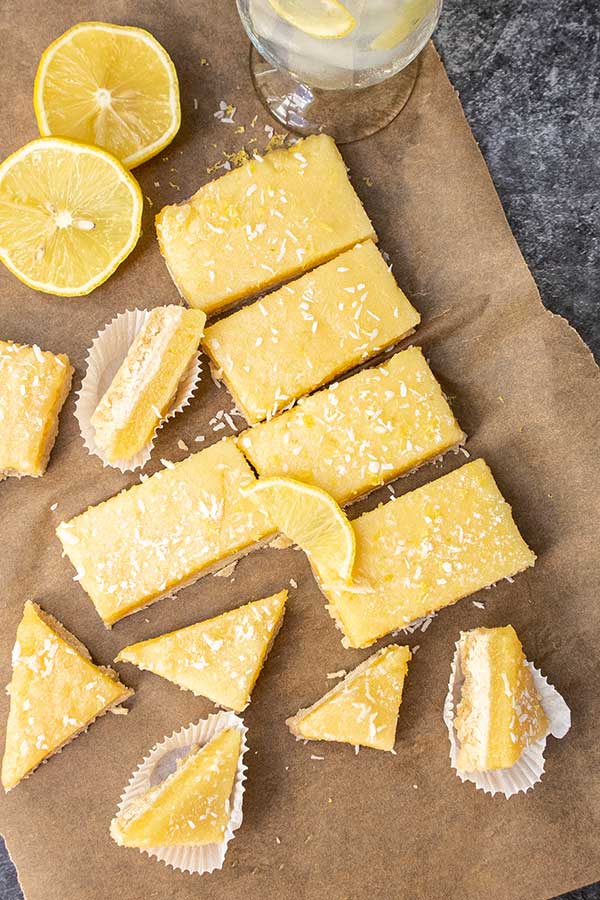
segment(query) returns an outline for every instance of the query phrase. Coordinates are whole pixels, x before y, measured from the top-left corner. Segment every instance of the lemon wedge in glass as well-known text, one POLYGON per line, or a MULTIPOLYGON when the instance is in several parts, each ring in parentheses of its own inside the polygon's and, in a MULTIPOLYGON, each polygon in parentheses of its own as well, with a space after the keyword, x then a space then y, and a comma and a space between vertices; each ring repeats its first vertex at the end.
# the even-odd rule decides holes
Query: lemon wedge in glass
POLYGON ((374 50, 391 50, 411 35, 417 26, 435 7, 435 0, 407 0, 398 16, 392 24, 371 42, 369 49, 374 50))
POLYGON ((34 87, 34 107, 40 134, 59 136, 97 145, 111 152, 130 169, 159 153, 174 137, 179 129, 181 119, 178 82, 175 68, 167 52, 150 33, 140 28, 97 22, 84 22, 73 26, 52 43, 41 56, 34 87))
POLYGON ((22 281, 34 290, 66 296, 78 296, 88 294, 108 278, 133 249, 140 235, 143 200, 140 188, 133 176, 113 156, 98 148, 58 138, 41 138, 23 146, 0 164, 0 260, 22 281))
POLYGON ((356 20, 345 6, 337 0, 269 0, 270 6, 287 22, 305 33, 318 38, 335 39, 345 37, 356 27, 356 20))
POLYGON ((259 478, 248 490, 249 497, 264 511, 281 533, 300 546, 305 553, 322 582, 350 582, 352 575, 356 549, 355 533, 352 525, 335 500, 323 490, 296 480, 282 477, 259 478))

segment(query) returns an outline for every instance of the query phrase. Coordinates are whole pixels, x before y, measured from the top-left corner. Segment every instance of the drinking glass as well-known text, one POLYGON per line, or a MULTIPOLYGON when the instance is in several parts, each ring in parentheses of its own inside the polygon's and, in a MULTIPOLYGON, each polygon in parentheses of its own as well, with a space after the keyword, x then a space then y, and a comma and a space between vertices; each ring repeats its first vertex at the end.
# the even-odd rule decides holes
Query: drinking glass
POLYGON ((239 15, 252 44, 250 66, 255 87, 264 105, 287 129, 304 135, 324 131, 341 143, 357 140, 378 131, 398 115, 411 93, 419 68, 418 55, 434 32, 441 10, 443 0, 285 0, 237 0, 239 15))

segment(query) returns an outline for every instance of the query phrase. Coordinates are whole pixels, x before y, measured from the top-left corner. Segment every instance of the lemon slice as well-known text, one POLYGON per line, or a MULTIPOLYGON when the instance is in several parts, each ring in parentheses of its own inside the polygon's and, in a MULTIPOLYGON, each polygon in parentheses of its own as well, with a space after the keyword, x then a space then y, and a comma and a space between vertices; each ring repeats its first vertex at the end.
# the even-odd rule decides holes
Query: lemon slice
POLYGON ((166 51, 151 34, 141 28, 120 26, 99 22, 84 22, 70 28, 49 46, 41 57, 34 84, 34 107, 40 134, 61 136, 97 145, 111 152, 129 168, 133 168, 160 152, 173 138, 179 129, 181 119, 178 82, 175 68, 166 51))
POLYGON ((342 510, 333 498, 323 490, 292 479, 282 477, 260 478, 248 491, 253 501, 266 512, 267 516, 280 531, 303 549, 321 580, 330 583, 334 581, 350 581, 355 558, 356 544, 354 529, 342 510))
POLYGON ((429 14, 435 7, 435 0, 408 0, 401 12, 392 25, 373 40, 370 45, 371 50, 389 50, 393 49, 410 35, 425 16, 429 14))
POLYGON ((97 148, 58 138, 42 138, 26 144, 0 164, 0 260, 22 281, 34 290, 66 296, 86 295, 107 279, 132 250, 140 234, 143 200, 139 186, 131 174, 113 156, 97 148))
POLYGON ((270 5, 287 22, 305 33, 318 38, 331 39, 342 38, 351 32, 356 26, 356 20, 344 5, 337 0, 269 0, 270 5))

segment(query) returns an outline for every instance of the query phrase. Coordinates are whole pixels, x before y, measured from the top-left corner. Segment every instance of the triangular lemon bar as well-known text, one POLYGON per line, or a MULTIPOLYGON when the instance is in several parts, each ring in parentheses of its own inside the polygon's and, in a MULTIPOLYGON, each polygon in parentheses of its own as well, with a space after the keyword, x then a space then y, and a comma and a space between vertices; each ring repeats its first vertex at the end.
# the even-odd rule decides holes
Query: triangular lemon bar
POLYGON ((548 732, 548 721, 539 697, 519 639, 513 627, 509 627, 479 628, 461 634, 459 645, 460 664, 464 678, 460 700, 457 707, 454 725, 460 744, 457 760, 458 768, 466 772, 494 770, 514 766, 526 747, 543 737, 548 732))
POLYGON ((96 666, 92 661, 86 648, 57 621, 28 600, 18 628, 13 653, 11 682, 7 690, 10 696, 10 708, 7 727, 5 751, 2 763, 2 784, 7 791, 36 768, 42 761, 59 750, 100 715, 129 697, 134 692, 120 683, 113 669, 96 666))
POLYGON ((218 705, 240 712, 248 705, 252 691, 271 645, 279 629, 284 613, 288 591, 284 590, 274 595, 248 603, 214 618, 123 648, 115 661, 132 663, 144 670, 149 670, 200 696, 207 697, 218 705))
POLYGON ((209 742, 183 759, 176 770, 157 786, 150 789, 113 819, 110 830, 112 838, 121 846, 141 848, 208 844, 222 842, 231 813, 230 802, 241 746, 241 732, 236 728, 229 728, 222 731, 209 742))
POLYGON ((347 675, 343 680, 308 709, 303 709, 286 722, 291 732, 300 739, 334 741, 393 751, 398 714, 402 698, 403 686, 411 654, 407 646, 389 645, 370 657, 347 675))

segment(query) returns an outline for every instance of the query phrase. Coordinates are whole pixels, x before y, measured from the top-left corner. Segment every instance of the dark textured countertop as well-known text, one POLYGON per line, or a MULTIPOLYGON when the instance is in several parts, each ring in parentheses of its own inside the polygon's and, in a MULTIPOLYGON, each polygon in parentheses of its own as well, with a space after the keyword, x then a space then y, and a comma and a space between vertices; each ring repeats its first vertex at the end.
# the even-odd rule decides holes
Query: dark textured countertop
MULTIPOLYGON (((460 95, 469 122, 486 159, 513 230, 540 289, 545 305, 568 318, 600 360, 600 230, 599 226, 600 90, 600 0, 447 0, 436 40, 449 74, 460 95)), ((19 900, 22 896, 11 864, 0 839, 0 900, 19 900)), ((565 895, 564 900, 600 900, 600 883, 565 895)))
POLYGON ((600 35, 600 2, 591 0, 447 0, 435 39, 450 77, 458 91, 466 116, 484 155, 514 233, 548 308, 566 317, 600 359, 600 209, 598 185, 600 138, 600 61, 597 54, 600 35))

